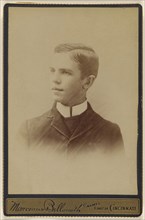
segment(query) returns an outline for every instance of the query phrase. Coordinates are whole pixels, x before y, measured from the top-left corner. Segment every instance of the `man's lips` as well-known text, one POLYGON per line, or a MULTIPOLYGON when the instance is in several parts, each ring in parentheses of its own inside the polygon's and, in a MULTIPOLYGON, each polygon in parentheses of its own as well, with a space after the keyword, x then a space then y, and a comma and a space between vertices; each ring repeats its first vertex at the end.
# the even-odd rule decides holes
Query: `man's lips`
POLYGON ((63 89, 59 88, 52 88, 53 91, 63 91, 63 89))

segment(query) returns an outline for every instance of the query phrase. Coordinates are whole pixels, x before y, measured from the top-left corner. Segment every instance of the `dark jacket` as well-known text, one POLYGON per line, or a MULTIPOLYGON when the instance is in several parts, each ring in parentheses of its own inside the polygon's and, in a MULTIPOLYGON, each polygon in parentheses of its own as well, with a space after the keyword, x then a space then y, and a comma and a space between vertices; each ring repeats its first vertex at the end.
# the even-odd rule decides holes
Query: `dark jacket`
POLYGON ((23 134, 27 140, 29 146, 33 146, 33 147, 37 146, 41 147, 50 148, 58 152, 75 152, 79 153, 80 152, 93 151, 97 149, 101 149, 104 153, 114 151, 123 150, 123 141, 119 126, 118 125, 104 119, 93 110, 89 103, 88 108, 85 112, 80 115, 80 120, 78 125, 71 136, 61 114, 57 110, 54 105, 51 110, 36 118, 27 121, 25 131, 23 134))

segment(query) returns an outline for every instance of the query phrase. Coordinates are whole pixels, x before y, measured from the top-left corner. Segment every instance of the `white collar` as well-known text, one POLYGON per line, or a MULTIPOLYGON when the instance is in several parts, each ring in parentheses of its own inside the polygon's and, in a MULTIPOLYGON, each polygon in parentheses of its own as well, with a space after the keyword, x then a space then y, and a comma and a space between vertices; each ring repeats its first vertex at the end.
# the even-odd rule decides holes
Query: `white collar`
POLYGON ((65 117, 70 117, 79 115, 84 112, 87 108, 88 107, 87 100, 86 101, 78 105, 72 107, 66 106, 58 102, 57 101, 56 107, 57 109, 61 114, 62 115, 65 117))

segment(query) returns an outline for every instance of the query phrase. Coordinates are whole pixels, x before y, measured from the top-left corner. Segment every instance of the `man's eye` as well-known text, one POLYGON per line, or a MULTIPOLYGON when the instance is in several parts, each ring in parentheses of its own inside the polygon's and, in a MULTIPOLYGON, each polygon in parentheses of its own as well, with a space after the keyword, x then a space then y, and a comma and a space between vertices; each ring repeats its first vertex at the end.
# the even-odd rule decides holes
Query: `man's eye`
POLYGON ((64 70, 61 71, 62 74, 70 75, 72 74, 68 71, 64 70))
POLYGON ((54 68, 50 68, 50 72, 53 72, 51 73, 55 72, 55 69, 54 68))

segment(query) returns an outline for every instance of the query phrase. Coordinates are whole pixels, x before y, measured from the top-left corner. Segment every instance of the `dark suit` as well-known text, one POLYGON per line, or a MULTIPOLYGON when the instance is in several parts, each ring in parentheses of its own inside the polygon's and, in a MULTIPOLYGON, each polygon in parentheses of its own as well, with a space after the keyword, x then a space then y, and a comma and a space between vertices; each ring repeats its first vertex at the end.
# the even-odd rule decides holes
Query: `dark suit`
POLYGON ((34 146, 47 147, 52 149, 58 152, 65 152, 63 151, 71 152, 75 152, 79 153, 80 152, 93 151, 99 148, 104 152, 110 152, 124 149, 123 148, 123 142, 121 133, 118 125, 104 119, 99 115, 91 108, 90 104, 88 104, 88 109, 79 116, 80 118, 79 123, 71 135, 66 125, 62 116, 57 110, 54 105, 51 110, 36 118, 27 121, 24 134, 23 134, 27 140, 29 146, 34 146))

